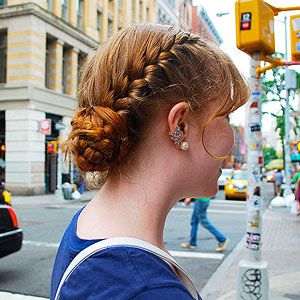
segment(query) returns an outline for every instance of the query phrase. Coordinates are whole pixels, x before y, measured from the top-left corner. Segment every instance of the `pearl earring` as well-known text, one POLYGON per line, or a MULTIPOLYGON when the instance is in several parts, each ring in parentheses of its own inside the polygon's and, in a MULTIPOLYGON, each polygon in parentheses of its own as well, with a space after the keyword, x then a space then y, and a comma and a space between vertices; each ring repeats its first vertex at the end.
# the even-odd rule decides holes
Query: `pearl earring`
POLYGON ((188 150, 189 146, 189 143, 186 141, 181 141, 179 145, 182 151, 183 150, 185 151, 188 150))

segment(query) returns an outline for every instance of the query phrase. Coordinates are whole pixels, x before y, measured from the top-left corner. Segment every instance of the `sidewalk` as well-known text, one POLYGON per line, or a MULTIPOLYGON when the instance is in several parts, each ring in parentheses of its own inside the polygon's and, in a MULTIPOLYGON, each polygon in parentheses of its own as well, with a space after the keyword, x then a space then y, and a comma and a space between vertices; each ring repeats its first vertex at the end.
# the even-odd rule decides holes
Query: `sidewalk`
MULTIPOLYGON (((270 300, 296 299, 300 299, 300 218, 291 214, 287 208, 274 209, 268 208, 263 217, 262 260, 268 262, 270 300)), ((208 300, 236 300, 235 295, 238 267, 239 261, 246 258, 246 250, 244 246, 244 239, 242 239, 235 249, 231 253, 223 262, 205 285, 201 292, 203 299, 208 300)))
POLYGON ((96 195, 97 191, 87 191, 82 194, 81 199, 77 200, 66 200, 62 198, 57 200, 54 194, 48 194, 29 196, 12 196, 12 204, 13 206, 26 205, 32 205, 32 206, 44 204, 43 205, 63 204, 66 205, 72 205, 76 203, 86 202, 90 200, 96 195))

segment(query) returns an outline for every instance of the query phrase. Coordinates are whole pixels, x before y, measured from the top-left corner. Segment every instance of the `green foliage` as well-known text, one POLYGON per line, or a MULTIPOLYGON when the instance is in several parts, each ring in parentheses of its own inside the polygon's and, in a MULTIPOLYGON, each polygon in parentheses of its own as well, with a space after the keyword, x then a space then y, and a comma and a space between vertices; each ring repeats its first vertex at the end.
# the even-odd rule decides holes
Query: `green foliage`
POLYGON ((276 151, 274 147, 263 147, 262 152, 263 150, 264 165, 268 164, 271 160, 276 159, 278 158, 276 154, 276 151))
MULTIPOLYGON (((264 92, 262 98, 262 108, 269 103, 274 102, 278 103, 279 110, 270 112, 268 111, 263 111, 262 114, 269 114, 273 116, 276 120, 276 126, 275 130, 278 131, 281 141, 283 150, 284 149, 285 129, 285 120, 284 122, 285 115, 285 106, 286 102, 285 95, 285 71, 284 67, 280 67, 269 70, 262 75, 262 86, 264 92)), ((297 135, 297 130, 300 129, 298 117, 294 117, 295 121, 296 127, 294 127, 295 134, 297 135)), ((278 57, 282 58, 284 54, 277 53, 272 57, 278 57)), ((297 78, 299 88, 300 86, 300 73, 297 73, 297 78)), ((295 92, 291 91, 289 96, 293 97, 295 92)), ((292 112, 295 110, 290 106, 292 112)))

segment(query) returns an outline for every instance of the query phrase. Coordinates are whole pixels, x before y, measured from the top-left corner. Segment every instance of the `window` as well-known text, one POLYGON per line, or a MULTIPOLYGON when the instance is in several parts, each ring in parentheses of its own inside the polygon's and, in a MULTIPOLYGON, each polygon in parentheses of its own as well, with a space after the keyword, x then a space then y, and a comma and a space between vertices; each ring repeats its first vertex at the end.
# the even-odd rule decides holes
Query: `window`
POLYGON ((111 37, 113 34, 113 21, 109 19, 108 20, 108 37, 111 37))
POLYGON ((77 0, 77 28, 81 30, 83 29, 83 24, 82 20, 83 16, 83 0, 77 0))
POLYGON ((51 13, 53 10, 53 0, 47 0, 48 11, 49 10, 51 13))
POLYGON ((140 0, 139 3, 139 21, 143 20, 142 19, 142 1, 140 0))
POLYGON ((66 93, 67 87, 67 64, 68 54, 68 50, 65 46, 63 49, 63 54, 62 71, 62 92, 65 93, 66 93))
POLYGON ((48 38, 46 41, 46 57, 45 78, 45 87, 49 88, 49 90, 51 86, 50 81, 50 76, 51 68, 50 70, 51 59, 50 54, 51 56, 50 49, 51 42, 48 38))
POLYGON ((7 1, 5 0, 0 0, 0 7, 3 6, 7 5, 7 1))
POLYGON ((0 31, 0 83, 5 83, 6 81, 7 63, 7 33, 6 31, 2 31, 1 33, 0 31))
POLYGON ((81 73, 81 69, 82 70, 85 63, 86 62, 87 54, 81 51, 78 54, 78 68, 77 72, 78 78, 78 84, 80 81, 81 73))
POLYGON ((99 33, 99 37, 101 34, 101 27, 102 15, 101 11, 98 10, 97 13, 97 30, 99 33))
POLYGON ((67 6, 68 0, 62 0, 62 19, 66 21, 68 21, 68 4, 67 6))

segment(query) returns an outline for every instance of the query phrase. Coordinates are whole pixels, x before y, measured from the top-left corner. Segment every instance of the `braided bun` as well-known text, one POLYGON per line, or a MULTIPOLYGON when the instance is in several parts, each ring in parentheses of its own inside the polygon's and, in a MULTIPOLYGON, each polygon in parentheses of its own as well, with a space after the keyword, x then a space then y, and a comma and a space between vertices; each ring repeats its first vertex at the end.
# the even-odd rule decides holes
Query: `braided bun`
POLYGON ((127 136, 127 129, 126 121, 122 113, 118 113, 107 107, 92 106, 88 108, 78 109, 75 114, 71 123, 72 127, 72 130, 69 136, 68 145, 71 152, 73 153, 77 160, 77 165, 80 170, 84 172, 105 172, 113 168, 127 155, 129 148, 129 142, 127 136))

